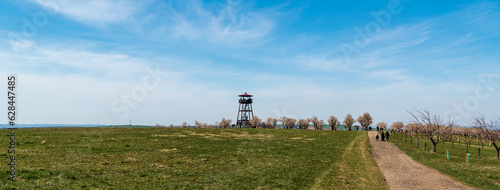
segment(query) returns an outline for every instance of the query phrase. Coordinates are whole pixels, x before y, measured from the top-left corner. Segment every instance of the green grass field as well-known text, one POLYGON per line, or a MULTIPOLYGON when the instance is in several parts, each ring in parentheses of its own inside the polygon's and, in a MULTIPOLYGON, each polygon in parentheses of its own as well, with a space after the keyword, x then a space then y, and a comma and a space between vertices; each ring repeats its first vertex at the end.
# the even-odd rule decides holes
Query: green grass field
MULTIPOLYGON (((8 156, 5 151, 0 155, 2 159, 0 178, 2 189, 13 187, 20 189, 175 189, 387 189, 388 187, 371 154, 368 136, 366 132, 259 129, 180 129, 158 128, 40 128, 38 129, 20 129, 16 130, 17 146, 17 162, 18 182, 14 183, 7 180, 8 176, 7 171, 8 156)), ((5 136, 0 139, 0 144, 8 150, 9 139, 5 136)), ((0 130, 2 134, 8 134, 8 130, 0 130)))
POLYGON ((461 145, 457 142, 454 143, 454 148, 452 148, 452 143, 450 142, 441 143, 437 145, 437 153, 431 153, 432 144, 429 140, 425 139, 420 140, 419 148, 417 148, 417 140, 415 139, 411 140, 410 135, 406 141, 404 134, 400 134, 398 139, 395 134, 391 136, 390 141, 397 145, 400 149, 404 151, 415 160, 423 164, 436 169, 442 173, 452 177, 457 180, 467 185, 478 187, 485 189, 500 189, 500 159, 496 157, 496 151, 487 144, 480 151, 481 156, 478 155, 478 149, 482 146, 475 141, 468 150, 470 154, 469 167, 466 167, 466 157, 467 153, 466 146, 462 141, 461 145), (450 161, 446 159, 446 149, 448 149, 450 157, 450 161), (424 151, 424 146, 427 142, 427 151, 424 151))

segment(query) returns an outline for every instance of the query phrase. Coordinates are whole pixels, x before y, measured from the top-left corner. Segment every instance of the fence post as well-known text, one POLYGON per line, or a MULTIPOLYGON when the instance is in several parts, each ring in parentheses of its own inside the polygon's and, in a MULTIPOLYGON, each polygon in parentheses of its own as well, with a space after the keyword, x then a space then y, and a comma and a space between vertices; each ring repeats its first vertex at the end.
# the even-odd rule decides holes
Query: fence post
POLYGON ((480 156, 480 150, 482 149, 478 148, 478 156, 480 156))
POLYGON ((449 159, 449 153, 448 149, 446 149, 447 159, 448 161, 449 159))
POLYGON ((426 147, 427 143, 425 141, 424 146, 424 151, 426 151, 426 147))

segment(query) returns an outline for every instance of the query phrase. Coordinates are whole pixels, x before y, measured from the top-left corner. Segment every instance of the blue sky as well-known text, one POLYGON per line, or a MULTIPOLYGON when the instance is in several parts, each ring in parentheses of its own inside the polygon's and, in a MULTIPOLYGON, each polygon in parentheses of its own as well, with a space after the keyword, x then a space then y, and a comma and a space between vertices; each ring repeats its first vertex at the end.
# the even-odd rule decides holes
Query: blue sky
MULTIPOLYGON (((0 76, 16 73, 19 77, 18 91, 19 123, 53 123, 80 124, 87 123, 126 124, 131 120, 135 124, 173 124, 201 122, 213 123, 223 117, 236 120, 237 95, 246 92, 254 95, 254 114, 262 118, 287 116, 297 118, 317 117, 326 120, 331 114, 343 119, 349 113, 356 117, 368 111, 376 122, 410 121, 408 110, 425 107, 434 113, 454 116, 465 126, 474 115, 499 116, 500 68, 500 1, 420 1, 398 0, 368 1, 232 1, 96 0, 79 1, 63 0, 19 0, 0 2, 0 58, 0 76)), ((6 84, 2 83, 0 87, 6 90, 6 84)))

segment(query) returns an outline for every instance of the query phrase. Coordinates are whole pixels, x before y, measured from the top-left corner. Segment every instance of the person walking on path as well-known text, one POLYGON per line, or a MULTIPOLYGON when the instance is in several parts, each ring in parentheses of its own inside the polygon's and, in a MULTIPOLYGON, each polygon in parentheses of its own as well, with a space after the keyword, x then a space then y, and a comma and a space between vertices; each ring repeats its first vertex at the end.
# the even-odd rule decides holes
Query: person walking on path
POLYGON ((381 141, 385 141, 385 136, 383 131, 382 130, 381 137, 381 141))
POLYGON ((376 137, 376 141, 379 141, 379 135, 377 133, 376 137))
POLYGON ((388 131, 386 131, 385 137, 388 142, 389 140, 390 135, 388 131))

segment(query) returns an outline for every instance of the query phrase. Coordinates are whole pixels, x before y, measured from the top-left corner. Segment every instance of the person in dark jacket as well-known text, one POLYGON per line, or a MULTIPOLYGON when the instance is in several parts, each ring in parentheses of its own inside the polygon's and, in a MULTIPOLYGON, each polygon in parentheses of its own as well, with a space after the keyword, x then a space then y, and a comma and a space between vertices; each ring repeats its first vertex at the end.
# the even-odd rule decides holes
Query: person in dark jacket
POLYGON ((388 142, 389 140, 390 135, 388 131, 386 131, 385 137, 387 140, 388 142))
POLYGON ((383 131, 381 134, 381 141, 385 141, 385 136, 383 131))
POLYGON ((376 141, 379 141, 379 135, 377 133, 376 137, 376 141))

